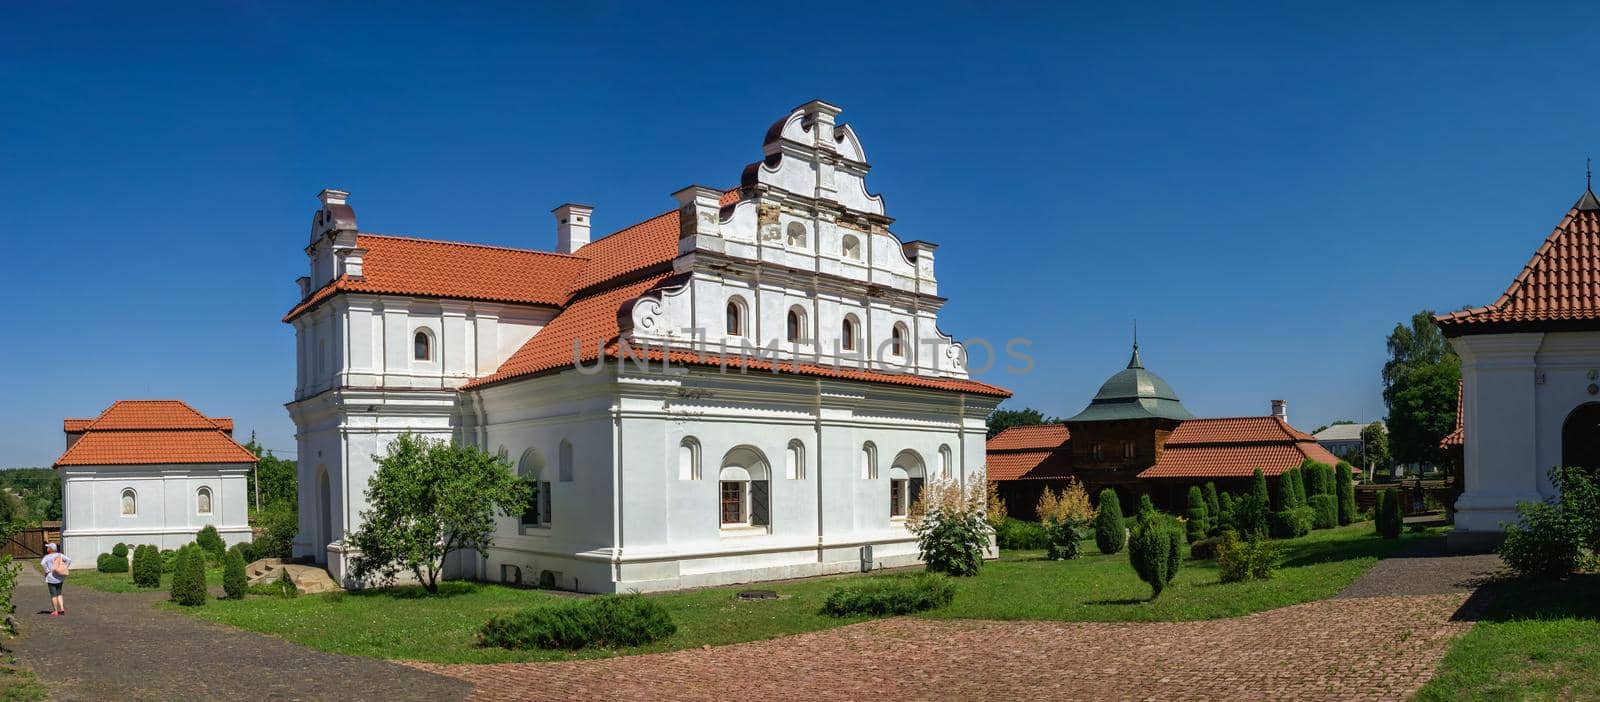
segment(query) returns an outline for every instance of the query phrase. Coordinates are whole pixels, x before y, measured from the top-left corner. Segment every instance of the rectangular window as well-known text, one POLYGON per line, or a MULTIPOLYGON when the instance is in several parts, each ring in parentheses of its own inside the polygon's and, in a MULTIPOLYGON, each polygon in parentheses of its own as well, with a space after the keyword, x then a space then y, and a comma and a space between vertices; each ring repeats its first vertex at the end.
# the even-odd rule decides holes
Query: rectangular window
POLYGON ((890 513, 892 517, 897 516, 904 516, 906 512, 905 507, 905 493, 907 481, 902 479, 892 479, 890 482, 890 513))
POLYGON ((1125 441, 1123 444, 1123 458, 1128 459, 1134 458, 1135 446, 1133 442, 1129 441, 1125 441))
POLYGON ((744 513, 743 504, 744 490, 743 483, 738 481, 724 481, 720 483, 721 489, 721 524, 740 524, 744 522, 744 513))

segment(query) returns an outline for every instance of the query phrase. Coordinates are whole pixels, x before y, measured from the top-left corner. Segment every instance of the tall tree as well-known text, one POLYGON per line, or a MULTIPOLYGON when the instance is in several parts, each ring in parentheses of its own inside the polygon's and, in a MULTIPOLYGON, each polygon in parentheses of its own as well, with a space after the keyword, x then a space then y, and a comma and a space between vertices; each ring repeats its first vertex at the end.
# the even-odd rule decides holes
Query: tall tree
POLYGON ((1387 339, 1389 358, 1382 371, 1383 393, 1388 412, 1389 449, 1394 460, 1404 463, 1441 463, 1443 459, 1438 447, 1439 440, 1453 430, 1457 388, 1460 380, 1460 360, 1433 321, 1434 311, 1424 310, 1412 316, 1409 325, 1398 323, 1387 339))
POLYGON ((244 448, 258 456, 256 470, 249 475, 247 481, 247 499, 251 513, 255 511, 256 490, 258 479, 260 484, 260 503, 263 508, 280 503, 288 504, 292 509, 297 509, 297 462, 275 457, 271 451, 260 446, 252 439, 244 448))
POLYGON ((1380 422, 1374 422, 1363 428, 1361 438, 1363 443, 1361 460, 1364 460, 1363 471, 1369 471, 1380 466, 1387 466, 1391 460, 1388 433, 1384 425, 1380 422))
MULTIPOLYGON (((1030 407, 1025 407, 1019 410, 997 409, 988 416, 988 436, 992 437, 1011 427, 1038 425, 1047 423, 1045 416, 1039 411, 1030 407)), ((1048 421, 1059 421, 1053 418, 1048 421)))
POLYGON ((496 515, 520 515, 533 495, 531 486, 513 475, 506 460, 470 445, 433 440, 405 433, 389 444, 386 455, 374 456, 379 468, 369 481, 366 496, 371 508, 361 514, 363 525, 349 540, 360 555, 353 560, 352 574, 359 580, 373 579, 380 584, 392 582, 401 571, 410 571, 429 593, 436 593, 445 558, 451 551, 472 550, 483 556, 494 532, 496 515))

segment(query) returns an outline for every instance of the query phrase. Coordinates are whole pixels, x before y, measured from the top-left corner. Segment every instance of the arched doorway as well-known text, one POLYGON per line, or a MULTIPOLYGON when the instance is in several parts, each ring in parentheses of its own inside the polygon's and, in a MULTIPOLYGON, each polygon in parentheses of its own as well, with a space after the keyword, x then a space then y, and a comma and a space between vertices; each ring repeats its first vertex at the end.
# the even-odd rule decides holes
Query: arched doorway
POLYGON ((318 509, 317 518, 316 542, 313 546, 315 561, 320 564, 327 564, 327 547, 332 541, 331 493, 328 473, 325 467, 319 466, 317 480, 318 509))
POLYGON ((1562 465, 1583 467, 1590 471, 1600 470, 1600 403, 1589 403, 1580 406, 1571 412, 1564 422, 1562 434, 1562 465))

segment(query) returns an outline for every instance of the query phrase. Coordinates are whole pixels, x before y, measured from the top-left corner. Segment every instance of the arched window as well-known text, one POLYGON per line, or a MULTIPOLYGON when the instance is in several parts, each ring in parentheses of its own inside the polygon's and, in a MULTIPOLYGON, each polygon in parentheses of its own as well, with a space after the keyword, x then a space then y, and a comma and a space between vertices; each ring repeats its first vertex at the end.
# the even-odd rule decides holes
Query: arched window
POLYGON ((875 445, 869 441, 864 444, 861 450, 861 478, 870 480, 878 478, 878 472, 876 462, 877 455, 875 445))
POLYGON ((891 346, 891 352, 894 356, 902 358, 906 356, 906 345, 908 334, 906 326, 902 323, 896 323, 892 329, 891 346))
POLYGON ((137 516, 136 492, 131 488, 125 488, 121 493, 121 515, 126 517, 137 516))
POLYGON ((547 528, 551 523, 551 484, 546 478, 546 462, 542 453, 536 448, 529 447, 523 454, 518 465, 518 477, 532 488, 535 494, 529 502, 519 520, 519 531, 530 529, 547 528))
POLYGON ((803 223, 797 222, 791 222, 786 229, 788 246, 792 247, 803 248, 807 247, 807 228, 803 223))
POLYGON ((770 525, 769 504, 770 485, 767 461, 759 451, 751 447, 741 446, 730 451, 723 460, 719 476, 719 521, 723 528, 754 527, 766 527, 770 525))
POLYGON ((786 457, 785 474, 787 479, 805 479, 806 475, 805 449, 802 440, 794 439, 789 442, 786 457))
POLYGON ((559 480, 562 482, 573 482, 574 466, 573 446, 569 441, 564 439, 560 442, 558 459, 559 473, 559 480))
POLYGON ((432 360, 432 340, 430 334, 425 330, 418 330, 414 336, 414 360, 423 361, 427 361, 432 360))
POLYGON ((905 450, 896 455, 890 474, 890 518, 905 517, 920 496, 925 478, 925 469, 921 458, 915 451, 905 450))
POLYGON ((746 336, 745 309, 742 300, 735 298, 730 298, 726 310, 726 328, 728 336, 746 336))
POLYGON ((678 454, 678 476, 680 480, 701 480, 700 445, 694 437, 685 437, 680 443, 678 454))
POLYGON ((859 336, 859 324, 854 315, 846 315, 842 321, 841 330, 841 350, 854 350, 858 348, 859 336))
POLYGON ((804 310, 798 307, 792 307, 787 314, 786 327, 788 341, 798 343, 806 340, 806 320, 804 310))
POLYGON ((859 238, 853 235, 845 235, 842 240, 842 254, 847 259, 858 261, 862 259, 860 242, 859 238))
POLYGON ((212 493, 210 487, 200 487, 197 492, 197 514, 202 515, 208 515, 212 514, 212 493))
POLYGON ((953 478, 953 458, 951 450, 948 445, 941 445, 938 452, 939 458, 939 477, 948 480, 953 478))

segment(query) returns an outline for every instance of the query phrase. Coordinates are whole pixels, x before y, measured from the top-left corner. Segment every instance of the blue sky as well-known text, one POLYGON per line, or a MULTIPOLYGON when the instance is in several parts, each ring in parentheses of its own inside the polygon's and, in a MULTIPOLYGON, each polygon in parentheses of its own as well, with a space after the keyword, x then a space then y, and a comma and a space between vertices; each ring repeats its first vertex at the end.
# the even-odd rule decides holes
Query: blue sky
POLYGON ((1012 403, 1070 415, 1126 360, 1130 320, 1139 319, 1144 358, 1199 416, 1265 415, 1270 398, 1287 398, 1292 422, 1305 429, 1339 418, 1381 417, 1379 377, 1386 331, 1418 309, 1484 304, 1495 298, 1583 189, 1584 157, 1596 154, 1595 6, 1210 5, 1202 9, 1130 4, 784 5, 677 4, 648 9, 624 5, 228 3, 192 5, 32 3, 8 7, 0 32, 0 291, 7 303, 0 465, 49 465, 61 448, 60 419, 93 415, 116 398, 177 397, 258 433, 266 446, 292 451, 293 334, 278 318, 293 304, 315 192, 326 186, 348 189, 364 230, 550 249, 553 206, 568 200, 595 203, 597 228, 608 232, 672 207, 669 193, 687 184, 733 185, 772 121, 814 96, 842 106, 863 140, 899 237, 938 242, 944 329, 958 337, 1031 338, 1036 369, 1024 377, 993 370, 982 378, 1016 390, 1012 403))

